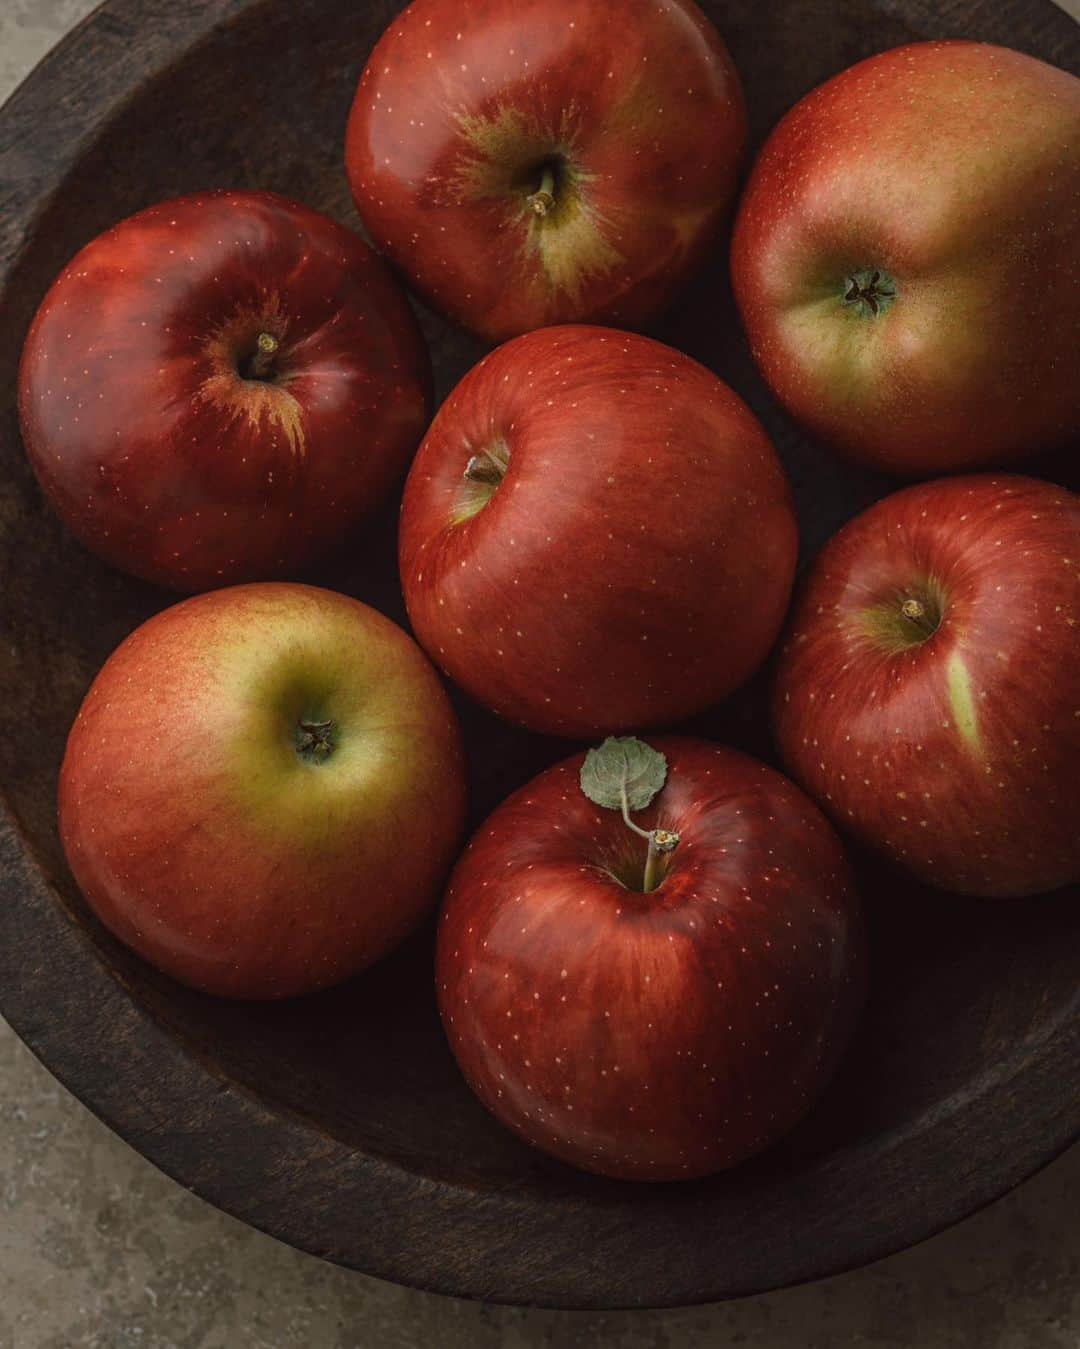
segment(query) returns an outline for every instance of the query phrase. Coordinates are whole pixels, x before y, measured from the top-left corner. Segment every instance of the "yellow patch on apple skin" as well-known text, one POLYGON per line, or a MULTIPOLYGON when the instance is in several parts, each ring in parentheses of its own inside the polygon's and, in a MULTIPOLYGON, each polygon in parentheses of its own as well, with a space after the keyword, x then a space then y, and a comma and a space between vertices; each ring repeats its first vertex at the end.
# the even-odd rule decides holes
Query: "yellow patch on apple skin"
POLYGON ((554 229, 552 217, 542 221, 535 218, 529 221, 527 250, 538 254, 544 273, 554 290, 565 293, 577 305, 585 285, 595 277, 619 267, 624 260, 605 235, 603 218, 590 208, 579 193, 574 200, 565 202, 557 211, 558 227, 554 229))
POLYGON ((287 320, 278 295, 270 294, 260 306, 240 308, 206 340, 205 350, 212 371, 200 387, 197 396, 231 418, 246 417, 254 431, 265 423, 283 433, 292 456, 303 458, 306 450, 301 404, 287 389, 287 374, 274 381, 241 378, 238 367, 254 350, 259 333, 268 332, 281 343, 287 331, 287 320))
POLYGON ((514 180, 521 167, 547 159, 573 146, 572 109, 564 109, 558 127, 530 126, 514 108, 502 104, 489 116, 478 116, 463 112, 457 114, 456 119, 464 145, 452 181, 457 196, 463 200, 503 197, 516 193, 524 196, 524 188, 514 180))
POLYGON ((949 656, 946 667, 947 690, 954 724, 969 748, 977 753, 981 753, 982 745, 975 702, 972 695, 970 677, 963 659, 959 652, 955 651, 949 656))
POLYGON ((588 201, 589 175, 578 167, 574 128, 577 115, 572 105, 562 112, 558 126, 530 126, 514 108, 499 106, 491 116, 457 115, 463 148, 451 186, 457 200, 503 199, 520 203, 523 261, 535 254, 553 291, 563 293, 577 304, 585 285, 595 277, 623 265, 624 258, 608 239, 611 225, 588 201), (526 199, 537 184, 525 182, 529 168, 557 159, 564 165, 565 176, 553 210, 541 218, 527 208, 526 199))

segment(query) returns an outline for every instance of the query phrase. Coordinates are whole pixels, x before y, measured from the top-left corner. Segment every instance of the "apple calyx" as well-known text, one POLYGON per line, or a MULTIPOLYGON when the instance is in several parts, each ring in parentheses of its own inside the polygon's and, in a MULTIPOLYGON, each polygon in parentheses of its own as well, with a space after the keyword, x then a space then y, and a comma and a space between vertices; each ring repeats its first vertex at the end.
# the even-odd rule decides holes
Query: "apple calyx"
POLYGON ((590 801, 607 809, 619 809, 628 828, 649 843, 640 887, 645 894, 653 891, 665 878, 670 856, 680 843, 678 832, 658 827, 647 831, 631 820, 631 811, 645 809, 665 785, 667 774, 667 760, 663 754, 635 737, 607 737, 600 747, 591 749, 586 754, 579 776, 581 790, 590 801))
POLYGON ((273 372, 273 360, 279 349, 279 339, 267 331, 260 331, 256 339, 255 350, 241 368, 242 378, 253 380, 269 380, 273 372))
POLYGON ((332 720, 313 721, 302 718, 298 720, 295 741, 298 753, 306 759, 317 762, 325 761, 332 753, 335 747, 333 734, 334 724, 332 720))
POLYGON ((846 306, 854 305, 863 316, 876 317, 884 313, 897 297, 898 289, 895 280, 888 272, 876 268, 858 270, 846 279, 842 303, 846 306))

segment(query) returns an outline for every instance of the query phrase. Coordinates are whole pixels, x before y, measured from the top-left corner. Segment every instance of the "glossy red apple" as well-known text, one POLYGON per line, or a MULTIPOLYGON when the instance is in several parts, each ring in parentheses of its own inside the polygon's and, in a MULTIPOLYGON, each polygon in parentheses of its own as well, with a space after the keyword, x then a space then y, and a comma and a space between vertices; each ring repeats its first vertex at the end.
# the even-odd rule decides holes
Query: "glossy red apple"
POLYGON ((102 922, 140 955, 184 983, 225 997, 276 998, 320 989, 352 975, 391 949, 431 907, 455 852, 466 808, 463 754, 457 723, 436 674, 409 636, 376 611, 335 592, 287 583, 260 583, 210 592, 166 609, 136 629, 110 657, 93 684, 72 727, 60 776, 59 818, 62 841, 77 883, 102 922))
POLYGON ((69 263, 46 295, 26 339, 19 378, 19 406, 26 451, 46 493, 69 528, 85 545, 124 571, 185 591, 289 573, 311 562, 354 531, 402 474, 426 424, 430 375, 426 351, 407 302, 381 262, 358 237, 311 209, 266 193, 219 191, 188 196, 143 210, 94 239, 69 263))
POLYGON ((1080 79, 1021 53, 982 43, 933 41, 884 52, 837 75, 799 102, 776 127, 759 156, 739 210, 731 253, 734 286, 754 356, 777 398, 809 429, 855 458, 892 473, 927 474, 986 465, 1065 441, 1080 430, 1080 268, 1080 79))
POLYGON ((1080 880, 1080 499, 1060 486, 1022 477, 977 475, 918 485, 882 500, 844 527, 821 551, 799 595, 779 662, 774 724, 781 751, 794 776, 838 821, 930 882, 951 890, 980 895, 1026 895, 1080 880))
POLYGON ((374 240, 432 305, 483 337, 497 342, 545 324, 591 320, 636 327, 666 303, 708 249, 733 197, 746 139, 746 119, 739 79, 721 37, 691 0, 542 0, 415 0, 393 22, 373 51, 360 80, 347 129, 346 164, 355 201, 374 240))
MULTIPOLYGON (((858 908, 839 841, 816 807, 784 777, 750 758, 708 742, 672 737, 649 742, 666 757, 667 779, 629 781, 629 827, 619 815, 617 794, 597 793, 585 756, 577 755, 546 771, 503 803, 477 831, 454 871, 438 932, 436 979, 444 1027, 465 1077, 489 1110, 527 1141, 574 1165, 615 1177, 657 1180, 698 1176, 730 1166, 768 1147, 793 1126, 822 1090, 847 1042, 862 1001, 865 956, 858 908), (644 890, 646 855, 667 846, 652 881, 644 890)), ((641 742, 607 741, 600 752, 607 756, 641 742)))
POLYGON ((505 717, 543 732, 571 736, 675 721, 728 694, 758 666, 777 634, 790 595, 798 533, 788 484, 765 432, 744 403, 714 375, 685 355, 639 335, 583 326, 564 326, 527 334, 492 352, 464 378, 440 409, 421 447, 406 484, 400 530, 401 577, 413 628, 432 658, 469 693, 505 717))

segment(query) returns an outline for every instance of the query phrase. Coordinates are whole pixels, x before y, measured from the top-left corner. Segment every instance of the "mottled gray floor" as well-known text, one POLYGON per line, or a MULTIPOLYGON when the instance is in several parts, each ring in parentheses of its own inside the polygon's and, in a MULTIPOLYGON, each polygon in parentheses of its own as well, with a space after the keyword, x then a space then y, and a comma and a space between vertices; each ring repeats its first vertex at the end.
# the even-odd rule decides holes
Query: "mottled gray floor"
POLYGON ((718 1349, 742 1345, 770 1349, 1075 1349, 1080 1342, 1080 1147, 1006 1199, 947 1233, 877 1265, 830 1281, 737 1303, 675 1312, 592 1314, 487 1307, 405 1290, 330 1266, 296 1252, 220 1214, 157 1172, 87 1113, 5 1029, 0 1043, 0 1349, 432 1349, 570 1349, 718 1349))
MULTIPOLYGON (((286 1248, 215 1211, 157 1172, 95 1120, 42 1068, 0 1021, 0 1349, 496 1349, 571 1349, 717 1349, 742 1345, 766 1349, 1076 1349, 1080 1344, 1080 1148, 1074 1150, 1008 1198, 953 1230, 869 1269, 811 1286, 728 1305, 661 1313, 558 1313, 487 1307, 416 1293, 335 1268, 286 1248)), ((93 7, 93 0, 0 0, 0 99, 64 31, 93 7)))

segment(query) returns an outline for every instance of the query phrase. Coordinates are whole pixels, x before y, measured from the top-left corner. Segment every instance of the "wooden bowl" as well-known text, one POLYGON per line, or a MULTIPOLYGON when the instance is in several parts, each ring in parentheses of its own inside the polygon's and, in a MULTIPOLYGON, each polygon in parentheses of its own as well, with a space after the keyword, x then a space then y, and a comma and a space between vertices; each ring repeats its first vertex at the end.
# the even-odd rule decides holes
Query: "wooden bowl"
MULTIPOLYGON (((1069 893, 1015 904, 954 899, 862 862, 862 883, 872 926, 874 992, 860 1035, 828 1096, 785 1144, 755 1162, 703 1183, 635 1186, 582 1175, 525 1147, 490 1118, 465 1088, 443 1040, 433 1002, 429 930, 369 974, 327 994, 284 1005, 232 1005, 183 990, 121 948, 90 916, 66 871, 55 828, 54 793, 66 732, 92 676, 121 637, 172 597, 105 569, 64 534, 38 492, 22 453, 15 413, 16 365, 25 328, 50 281, 77 248, 119 217, 169 195, 221 185, 273 188, 357 226, 342 167, 342 134, 353 87, 369 49, 397 7, 393 0, 108 0, 36 70, 0 114, 0 337, 0 534, 4 558, 0 660, 0 991, 3 1012, 38 1056, 77 1096, 162 1170, 227 1211, 301 1248, 383 1277, 451 1294, 569 1307, 657 1306, 720 1299, 823 1276, 876 1258, 920 1239, 1002 1194, 1059 1152, 1076 1135, 1080 907, 1069 893)), ((910 38, 965 35, 1003 41, 1077 70, 1077 28, 1047 0, 1007 6, 996 0, 767 0, 706 3, 732 47, 748 92, 756 141, 805 90, 852 61, 910 38)), ((718 247, 712 275, 654 332, 709 364, 749 399, 772 433, 796 487, 807 553, 890 483, 846 465, 801 437, 767 399, 749 362, 727 292, 724 248, 718 247)), ((471 745, 475 816, 569 747, 509 729, 459 699, 471 745)), ((373 539, 317 577, 404 620, 394 563, 394 508, 373 539)), ((693 728, 769 757, 761 680, 693 728)), ((442 395, 478 356, 477 345, 424 312, 442 395)), ((1035 469, 1062 478, 1065 459, 1035 469)))

